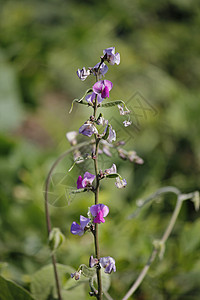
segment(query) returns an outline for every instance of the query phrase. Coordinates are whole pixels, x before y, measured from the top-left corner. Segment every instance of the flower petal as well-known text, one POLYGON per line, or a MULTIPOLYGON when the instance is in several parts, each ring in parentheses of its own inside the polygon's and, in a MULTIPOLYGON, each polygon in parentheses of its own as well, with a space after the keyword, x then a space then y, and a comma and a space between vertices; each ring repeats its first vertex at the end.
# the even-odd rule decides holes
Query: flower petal
POLYGON ((103 214, 103 217, 106 217, 108 215, 109 211, 109 210, 108 206, 101 204, 100 204, 101 206, 101 210, 103 214))
POLYGON ((94 93, 86 95, 85 100, 89 103, 94 103, 94 100, 96 95, 97 94, 94 93))
POLYGON ((82 183, 83 179, 81 175, 78 177, 77 184, 77 189, 83 188, 83 187, 82 183))
POLYGON ((80 224, 82 229, 84 230, 84 229, 88 224, 90 221, 90 219, 85 217, 81 215, 80 216, 80 224))
POLYGON ((109 90, 107 86, 104 86, 106 87, 102 90, 101 97, 104 98, 109 98, 109 90))
POLYGON ((105 54, 110 55, 115 53, 115 47, 110 47, 108 48, 107 48, 104 50, 103 51, 104 56, 105 54))
POLYGON ((84 177, 82 183, 83 187, 85 187, 89 184, 90 186, 94 180, 96 176, 88 172, 87 171, 84 175, 84 177))
POLYGON ((105 223, 105 219, 103 217, 103 213, 104 212, 100 211, 96 214, 98 215, 94 218, 93 222, 96 223, 100 224, 101 223, 105 223))
POLYGON ((101 97, 101 94, 99 94, 98 93, 97 98, 98 103, 100 103, 105 99, 101 97))
POLYGON ((101 80, 97 82, 93 85, 93 89, 94 93, 99 94, 101 93, 104 86, 103 84, 103 80, 101 80))
POLYGON ((93 205, 90 207, 90 211, 93 217, 97 217, 96 216, 99 210, 99 206, 97 205, 93 205))
POLYGON ((84 234, 84 230, 82 229, 80 225, 75 222, 73 222, 71 226, 71 230, 70 230, 72 234, 82 236, 84 234))
POLYGON ((121 54, 117 53, 115 55, 115 62, 118 66, 120 62, 120 55, 121 54))
POLYGON ((109 91, 112 89, 113 85, 114 84, 110 81, 108 80, 103 80, 103 84, 107 87, 108 87, 109 91))

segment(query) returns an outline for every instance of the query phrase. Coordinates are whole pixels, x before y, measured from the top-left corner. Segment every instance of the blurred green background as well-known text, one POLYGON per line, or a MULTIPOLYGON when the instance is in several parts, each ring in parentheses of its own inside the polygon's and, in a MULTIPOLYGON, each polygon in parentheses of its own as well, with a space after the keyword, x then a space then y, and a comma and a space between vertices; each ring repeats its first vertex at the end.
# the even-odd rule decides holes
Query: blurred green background
MULTIPOLYGON (((94 81, 92 77, 81 83, 76 74, 78 68, 93 66, 98 62, 104 48, 114 46, 121 55, 121 62, 119 66, 110 66, 106 78, 113 82, 110 100, 123 99, 131 108, 133 125, 124 130, 117 108, 104 109, 105 117, 112 121, 120 139, 125 138, 127 142, 127 149, 135 149, 145 162, 141 166, 122 161, 114 154, 113 158, 100 156, 102 167, 108 168, 115 162, 120 174, 127 179, 128 184, 125 190, 116 190, 113 179, 102 184, 101 202, 109 206, 110 212, 105 224, 100 226, 100 243, 102 256, 113 256, 116 260, 117 272, 111 275, 112 285, 109 291, 114 299, 121 299, 139 273, 149 256, 153 240, 160 237, 166 226, 175 205, 175 197, 170 195, 148 207, 135 219, 127 220, 127 216, 134 211, 137 199, 144 198, 162 186, 171 185, 178 187, 183 193, 199 189, 200 151, 200 124, 199 120, 200 110, 200 44, 199 40, 200 8, 198 0, 140 1, 123 0, 85 1, 71 0, 27 1, 1 0, 0 21, 0 177, 0 271, 3 276, 14 280, 29 289, 31 275, 42 266, 50 263, 46 234, 43 193, 45 178, 55 158, 70 147, 65 135, 69 130, 77 130, 92 112, 88 107, 75 105, 72 115, 68 113, 73 99, 82 96, 85 90, 91 87, 94 81), (137 107, 139 103, 146 107, 146 110, 137 107)), ((156 260, 141 286, 131 299, 144 300, 200 299, 200 228, 199 213, 196 213, 191 202, 185 202, 172 235, 167 243, 165 256, 162 261, 156 260)), ((80 214, 86 215, 88 206, 93 204, 91 195, 76 196, 69 207, 67 199, 63 206, 50 206, 53 225, 60 228, 66 237, 65 243, 58 253, 58 262, 78 268, 81 263, 88 264, 88 258, 93 252, 93 242, 90 233, 81 238, 70 235, 70 227, 72 220, 78 222, 80 214)), ((76 186, 77 176, 87 169, 92 170, 90 163, 76 167, 66 179, 65 183, 72 188, 76 186)), ((71 155, 56 168, 56 174, 65 174, 72 163, 71 155)), ((65 193, 62 183, 54 193, 65 193)), ((82 299, 89 299, 87 286, 82 299)))

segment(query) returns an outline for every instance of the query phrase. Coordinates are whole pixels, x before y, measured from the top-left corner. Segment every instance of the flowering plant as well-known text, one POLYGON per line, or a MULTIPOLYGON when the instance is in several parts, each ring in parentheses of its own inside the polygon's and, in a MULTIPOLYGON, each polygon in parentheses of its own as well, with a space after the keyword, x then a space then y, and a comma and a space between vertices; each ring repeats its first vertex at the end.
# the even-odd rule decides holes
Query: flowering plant
MULTIPOLYGON (((111 66, 120 64, 120 54, 115 52, 115 48, 111 47, 104 50, 99 62, 93 67, 78 69, 77 74, 81 81, 86 80, 89 75, 95 76, 96 81, 92 87, 86 91, 82 98, 73 100, 70 112, 72 111, 74 103, 81 104, 93 108, 93 114, 80 126, 79 131, 72 131, 67 133, 66 136, 72 148, 58 158, 52 167, 49 173, 46 181, 45 196, 45 208, 47 225, 49 240, 49 244, 52 251, 52 263, 54 268, 55 280, 57 289, 58 299, 62 299, 61 288, 58 275, 55 255, 55 251, 61 244, 64 238, 62 234, 58 228, 51 229, 51 225, 48 208, 48 191, 51 175, 54 169, 63 157, 73 151, 74 157, 74 162, 69 171, 78 164, 83 163, 87 158, 93 161, 94 170, 92 175, 89 171, 79 175, 76 181, 76 188, 73 193, 89 192, 94 194, 94 204, 88 208, 87 217, 80 214, 80 224, 74 221, 71 225, 71 234, 81 236, 88 232, 93 235, 94 241, 95 254, 90 256, 88 266, 81 264, 76 271, 71 273, 71 277, 78 281, 82 275, 88 278, 90 289, 89 294, 99 300, 103 300, 103 295, 108 295, 102 284, 102 269, 107 275, 116 272, 117 268, 114 257, 108 256, 101 258, 99 240, 99 225, 103 226, 109 213, 109 207, 100 202, 99 196, 101 180, 115 178, 115 184, 116 188, 121 189, 126 187, 128 183, 118 172, 116 164, 114 162, 111 167, 104 170, 99 169, 98 160, 100 154, 112 156, 112 150, 116 150, 120 158, 139 164, 143 164, 143 159, 139 157, 134 150, 128 151, 123 149, 124 141, 116 142, 117 136, 115 130, 107 119, 100 112, 98 116, 98 108, 102 108, 118 106, 120 116, 128 116, 127 120, 123 121, 124 127, 131 126, 130 111, 123 100, 109 101, 110 95, 113 88, 113 82, 103 78, 108 71, 108 62, 111 66), (77 139, 80 134, 92 139, 86 142, 78 143, 77 139), (83 154, 78 150, 87 144, 89 150, 88 153, 83 154)), ((153 242, 153 250, 147 263, 136 281, 127 293, 122 300, 128 299, 140 285, 157 254, 161 257, 163 256, 165 243, 171 233, 181 207, 183 201, 189 199, 193 201, 196 209, 199 209, 199 196, 198 192, 183 194, 177 189, 173 187, 166 187, 160 189, 154 194, 144 201, 140 201, 138 210, 158 195, 165 193, 174 193, 177 197, 177 203, 171 219, 168 226, 161 239, 153 242)), ((110 295, 106 298, 112 299, 110 295)), ((134 214, 129 217, 133 218, 134 214)))
MULTIPOLYGON (((95 75, 96 81, 91 89, 87 91, 85 96, 79 100, 74 100, 76 102, 93 107, 93 114, 79 129, 79 134, 89 137, 94 137, 94 141, 93 150, 90 156, 94 162, 94 167, 95 175, 85 172, 82 178, 81 174, 77 180, 77 189, 81 189, 84 190, 89 188, 94 195, 95 204, 90 207, 88 213, 88 218, 80 216, 80 225, 75 222, 72 223, 71 228, 71 233, 77 235, 82 236, 87 231, 91 232, 94 236, 95 252, 95 259, 92 255, 90 258, 89 268, 96 268, 97 282, 98 287, 96 291, 93 286, 91 289, 90 295, 95 295, 98 299, 102 299, 103 291, 101 277, 101 268, 105 268, 105 273, 117 272, 114 258, 110 257, 100 257, 100 249, 98 237, 98 225, 105 222, 105 218, 109 212, 109 206, 99 203, 99 195, 100 181, 105 178, 115 178, 116 180, 115 184, 117 188, 124 188, 127 184, 126 179, 123 179, 117 172, 117 168, 114 163, 111 168, 106 169, 105 171, 99 170, 98 165, 98 156, 101 152, 100 147, 102 145, 108 148, 117 148, 117 146, 113 144, 116 140, 116 133, 109 121, 105 119, 102 114, 97 115, 97 111, 99 107, 103 107, 107 105, 118 105, 120 115, 128 115, 130 112, 122 100, 104 103, 110 97, 110 93, 113 87, 113 83, 107 79, 102 79, 108 71, 108 66, 104 63, 106 62, 112 65, 120 63, 120 54, 115 52, 115 47, 104 49, 101 57, 101 61, 92 68, 85 69, 85 66, 82 70, 78 69, 77 74, 79 78, 83 81, 90 75, 95 75), (103 126, 103 133, 100 133, 99 126, 103 126), (93 183, 95 179, 95 185, 93 183)), ((81 267, 80 269, 71 275, 77 280, 80 279, 81 273, 81 267)), ((129 118, 124 125, 127 126, 131 124, 129 118)), ((110 152, 103 152, 110 156, 110 152)), ((71 138, 73 132, 68 134, 71 138)), ((67 139, 71 142, 70 138, 67 139)))

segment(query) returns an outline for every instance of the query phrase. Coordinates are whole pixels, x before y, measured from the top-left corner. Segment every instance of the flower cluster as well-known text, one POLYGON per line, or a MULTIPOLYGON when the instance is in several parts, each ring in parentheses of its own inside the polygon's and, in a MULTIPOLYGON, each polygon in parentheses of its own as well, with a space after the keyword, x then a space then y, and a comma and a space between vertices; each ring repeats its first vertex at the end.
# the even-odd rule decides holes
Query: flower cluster
MULTIPOLYGON (((140 159, 134 151, 127 152, 120 147, 125 143, 122 141, 116 143, 116 132, 108 120, 103 117, 101 112, 97 118, 97 111, 98 107, 118 106, 119 112, 121 116, 125 116, 130 115, 130 111, 122 100, 116 100, 111 103, 104 100, 110 98, 110 94, 114 84, 108 80, 103 78, 108 71, 108 67, 106 62, 112 65, 119 65, 120 61, 120 54, 115 52, 115 47, 111 47, 104 50, 99 62, 93 67, 78 69, 77 75, 83 82, 88 76, 93 75, 96 77, 96 81, 91 88, 87 90, 84 96, 80 100, 75 99, 73 102, 81 103, 93 108, 93 115, 89 117, 79 129, 79 134, 89 137, 95 136, 91 143, 93 146, 87 148, 92 152, 87 153, 87 157, 93 159, 94 163, 95 175, 90 173, 87 170, 83 175, 79 175, 76 183, 77 187, 76 193, 83 192, 93 192, 95 195, 95 204, 90 206, 88 209, 87 217, 80 215, 80 223, 72 222, 70 231, 74 235, 83 236, 85 232, 90 232, 94 236, 95 244, 96 245, 98 244, 97 231, 99 224, 105 224, 105 219, 109 213, 109 209, 107 205, 98 202, 98 195, 101 180, 113 178, 115 179, 115 186, 120 189, 125 188, 128 182, 118 174, 116 165, 113 163, 111 167, 104 170, 98 170, 98 166, 97 162, 99 154, 103 153, 111 157, 111 149, 115 148, 121 158, 130 160, 138 163, 142 163, 142 159, 140 159)), ((81 273, 85 274, 88 272, 92 275, 94 270, 97 277, 101 276, 98 269, 103 268, 105 273, 110 274, 116 272, 115 259, 109 256, 105 257, 100 257, 99 252, 95 246, 96 250, 95 257, 91 256, 89 262, 89 267, 90 271, 85 272, 88 267, 81 265, 77 271, 70 276, 76 280, 80 279, 81 273)), ((76 149, 78 132, 71 131, 66 136, 71 145, 76 149)), ((125 127, 132 125, 129 116, 128 119, 123 122, 125 127)), ((92 285, 90 295, 96 295, 98 292, 92 285)), ((74 164, 79 162, 83 162, 86 156, 81 155, 80 160, 77 159, 74 164)), ((77 152, 75 152, 73 156, 77 158, 77 152)))
POLYGON ((98 224, 103 223, 105 223, 105 221, 104 217, 108 216, 109 210, 108 206, 107 206, 103 204, 98 204, 96 205, 92 205, 89 209, 90 214, 90 218, 87 218, 81 215, 80 218, 80 225, 75 222, 72 223, 71 228, 71 232, 72 234, 81 236, 83 235, 85 231, 93 230, 93 224, 98 223, 98 224))
POLYGON ((97 63, 92 69, 91 67, 86 70, 86 69, 84 66, 82 69, 78 69, 77 74, 78 77, 83 81, 90 75, 92 74, 96 76, 97 75, 101 76, 105 76, 108 70, 108 66, 103 62, 106 61, 112 65, 116 64, 119 65, 120 61, 120 54, 118 53, 115 54, 115 47, 111 47, 104 50, 103 51, 104 56, 101 56, 101 62, 97 63))
POLYGON ((92 268, 96 266, 100 265, 100 267, 105 268, 104 272, 110 274, 113 270, 113 272, 117 272, 116 271, 115 261, 114 258, 113 258, 109 256, 107 257, 103 257, 98 260, 98 259, 93 257, 92 255, 89 260, 89 264, 90 268, 92 268))
POLYGON ((92 173, 86 172, 85 173, 83 179, 81 175, 80 175, 77 180, 77 189, 84 188, 88 186, 91 186, 95 178, 95 175, 90 174, 92 173))

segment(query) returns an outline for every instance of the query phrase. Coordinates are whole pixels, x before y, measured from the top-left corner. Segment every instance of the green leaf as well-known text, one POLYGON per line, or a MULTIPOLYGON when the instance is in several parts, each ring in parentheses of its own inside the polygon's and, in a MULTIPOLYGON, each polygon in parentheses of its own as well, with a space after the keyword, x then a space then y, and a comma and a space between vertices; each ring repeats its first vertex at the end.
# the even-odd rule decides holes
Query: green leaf
MULTIPOLYGON (((32 276, 31 287, 31 291, 35 298, 39 300, 47 300, 49 296, 54 296, 52 297, 57 298, 57 294, 56 290, 54 274, 52 265, 47 265, 38 271, 32 276)), ((71 299, 75 300, 79 300, 84 298, 84 287, 83 285, 77 284, 75 289, 69 291, 65 290, 64 289, 63 287, 68 279, 69 277, 71 280, 70 274, 75 272, 75 269, 70 266, 62 265, 61 264, 57 264, 58 274, 62 289, 61 291, 63 300, 67 300, 71 299)))
POLYGON ((73 106, 75 102, 78 103, 85 105, 90 105, 87 101, 83 101, 83 100, 87 94, 93 91, 91 88, 87 90, 83 96, 79 99, 74 99, 72 102, 72 103, 69 113, 71 113, 73 109, 73 106))
POLYGON ((111 283, 111 276, 113 275, 109 274, 106 274, 103 269, 101 269, 102 283, 102 288, 104 292, 107 292, 109 290, 111 283))
MULTIPOLYGON (((0 300, 34 300, 34 299, 29 292, 15 283, 9 280, 7 280, 1 276, 0 277, 0 300)), ((41 298, 37 298, 35 299, 39 299, 41 298)))

